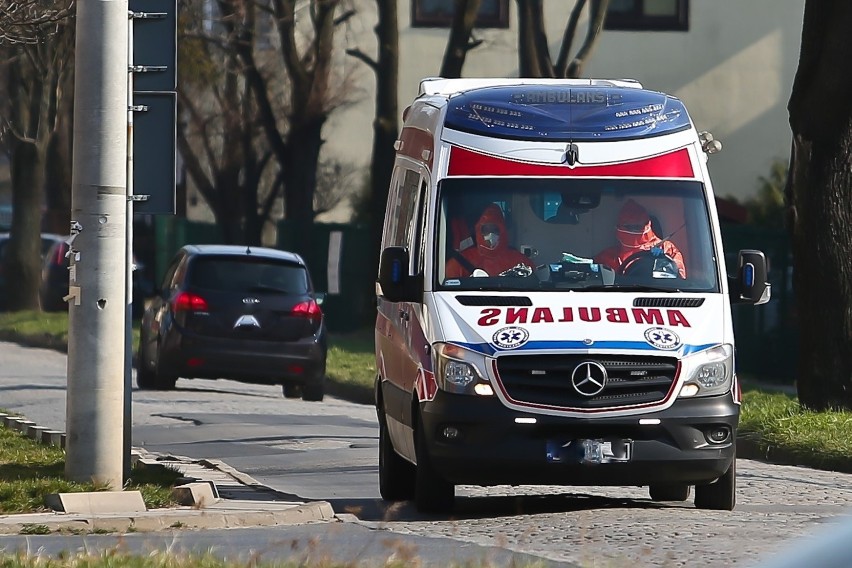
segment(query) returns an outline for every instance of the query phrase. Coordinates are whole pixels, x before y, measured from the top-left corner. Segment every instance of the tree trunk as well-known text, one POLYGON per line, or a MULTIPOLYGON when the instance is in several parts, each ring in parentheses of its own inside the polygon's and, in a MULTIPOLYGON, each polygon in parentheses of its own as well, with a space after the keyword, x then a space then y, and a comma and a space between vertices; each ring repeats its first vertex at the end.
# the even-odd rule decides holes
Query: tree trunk
POLYGON ((38 310, 41 263, 41 240, 40 236, 41 210, 41 196, 44 178, 43 161, 37 145, 31 142, 18 141, 15 146, 11 165, 12 185, 14 189, 12 197, 13 214, 9 242, 5 248, 4 273, 6 308, 11 311, 28 310, 38 310))
POLYGON ((467 52, 475 46, 470 41, 472 30, 475 24, 480 6, 482 0, 456 0, 453 20, 447 45, 440 72, 440 76, 446 78, 460 78, 467 52))
POLYGON ((852 74, 845 73, 852 50, 852 37, 848 32, 852 22, 852 3, 847 0, 806 0, 800 59, 788 108, 793 138, 787 196, 790 209, 790 229, 793 247, 794 286, 799 322, 799 368, 797 386, 800 402, 804 407, 816 410, 832 408, 852 410, 852 264, 848 258, 852 245, 852 74))
MULTIPOLYGON (((399 51, 398 4, 396 0, 378 0, 379 21, 376 27, 376 33, 379 47, 377 60, 374 68, 376 75, 376 113, 373 125, 374 133, 371 163, 370 221, 372 246, 368 260, 370 266, 375 267, 377 272, 384 217, 387 205, 387 197, 395 160, 394 144, 399 134, 398 87, 399 73, 399 51)), ((373 288, 374 282, 366 283, 373 288)))
MULTIPOLYGON (((322 143, 321 131, 327 117, 323 114, 318 116, 290 116, 291 129, 288 136, 290 142, 287 146, 286 162, 284 166, 284 212, 286 220, 307 226, 314 222, 313 198, 316 187, 316 175, 322 143)), ((306 252, 305 247, 298 247, 300 253, 306 252)))
POLYGON ((523 0, 518 0, 518 24, 519 36, 518 43, 519 65, 519 77, 544 77, 540 64, 538 49, 538 40, 537 35, 538 31, 535 26, 536 18, 536 9, 540 10, 542 5, 538 2, 523 0))
POLYGON ((71 147, 72 131, 68 124, 70 116, 61 113, 57 118, 57 128, 50 138, 47 149, 45 164, 45 187, 46 207, 44 225, 45 231, 63 234, 68 232, 70 223, 71 197, 71 164, 72 152, 71 147))

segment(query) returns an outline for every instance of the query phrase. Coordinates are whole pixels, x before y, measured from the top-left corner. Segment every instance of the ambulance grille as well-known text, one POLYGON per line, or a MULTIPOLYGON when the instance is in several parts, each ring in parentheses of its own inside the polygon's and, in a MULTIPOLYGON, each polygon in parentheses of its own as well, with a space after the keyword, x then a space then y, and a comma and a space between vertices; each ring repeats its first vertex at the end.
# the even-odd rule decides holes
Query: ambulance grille
POLYGON ((636 307, 664 307, 673 308, 677 307, 686 308, 700 307, 704 302, 704 298, 684 298, 644 297, 634 298, 633 305, 636 307))
MULTIPOLYGON (((675 382, 677 371, 677 359, 666 357, 628 357, 608 356, 597 358, 586 355, 504 355, 497 358, 498 379, 510 398, 520 404, 539 405, 568 409, 597 409, 658 403, 664 400, 675 382), (582 395, 572 384, 572 375, 579 366, 590 361, 601 364, 606 371, 607 377, 603 390, 593 396, 582 395)), ((577 371, 585 376, 586 367, 577 371)))

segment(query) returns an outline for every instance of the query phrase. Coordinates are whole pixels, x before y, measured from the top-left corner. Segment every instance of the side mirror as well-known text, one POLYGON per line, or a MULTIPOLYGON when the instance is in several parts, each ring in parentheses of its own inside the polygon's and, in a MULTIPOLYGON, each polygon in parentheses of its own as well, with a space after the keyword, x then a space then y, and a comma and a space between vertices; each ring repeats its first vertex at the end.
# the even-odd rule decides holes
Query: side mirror
POLYGON ((413 289, 415 279, 408 274, 409 256, 407 249, 403 247, 388 247, 382 251, 379 266, 379 277, 378 282, 380 287, 379 294, 391 302, 415 301, 415 295, 413 289))
POLYGON ((771 287, 767 280, 768 272, 766 259, 762 251, 752 250, 741 250, 738 254, 738 264, 736 276, 730 280, 730 292, 732 301, 736 303, 749 303, 755 305, 766 304, 771 298, 771 287))

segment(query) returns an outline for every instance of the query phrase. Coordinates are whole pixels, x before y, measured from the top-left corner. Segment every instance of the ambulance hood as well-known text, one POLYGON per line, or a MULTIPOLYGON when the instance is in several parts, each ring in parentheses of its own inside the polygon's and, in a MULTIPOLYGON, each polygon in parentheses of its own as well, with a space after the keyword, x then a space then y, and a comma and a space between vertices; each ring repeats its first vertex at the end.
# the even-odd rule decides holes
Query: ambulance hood
POLYGON ((438 292, 435 296, 436 313, 442 330, 442 340, 490 356, 508 352, 539 353, 569 352, 576 353, 623 353, 682 357, 732 340, 724 319, 724 294, 665 294, 654 296, 617 292, 543 292, 508 294, 489 294, 438 292))

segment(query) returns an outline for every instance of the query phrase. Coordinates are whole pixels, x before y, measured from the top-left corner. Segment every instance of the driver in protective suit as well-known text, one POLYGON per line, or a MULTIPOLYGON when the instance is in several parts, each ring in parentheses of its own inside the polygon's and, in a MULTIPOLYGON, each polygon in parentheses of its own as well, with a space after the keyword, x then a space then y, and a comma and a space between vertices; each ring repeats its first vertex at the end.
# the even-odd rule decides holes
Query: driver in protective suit
POLYGON ((501 209, 495 204, 490 204, 485 209, 475 225, 475 236, 476 246, 470 247, 460 252, 456 252, 454 257, 450 258, 446 266, 446 278, 469 277, 474 269, 482 269, 490 276, 495 276, 521 263, 534 270, 533 264, 528 258, 518 251, 509 247, 509 235, 501 209))
POLYGON ((655 234, 652 228, 650 216, 644 207, 630 198, 623 206, 617 219, 616 234, 619 243, 602 251, 593 258, 595 262, 610 267, 618 273, 623 274, 628 270, 634 261, 638 260, 637 254, 647 250, 652 254, 659 251, 659 254, 664 254, 673 260, 677 267, 680 278, 686 278, 686 270, 682 252, 669 240, 664 240, 655 234))

